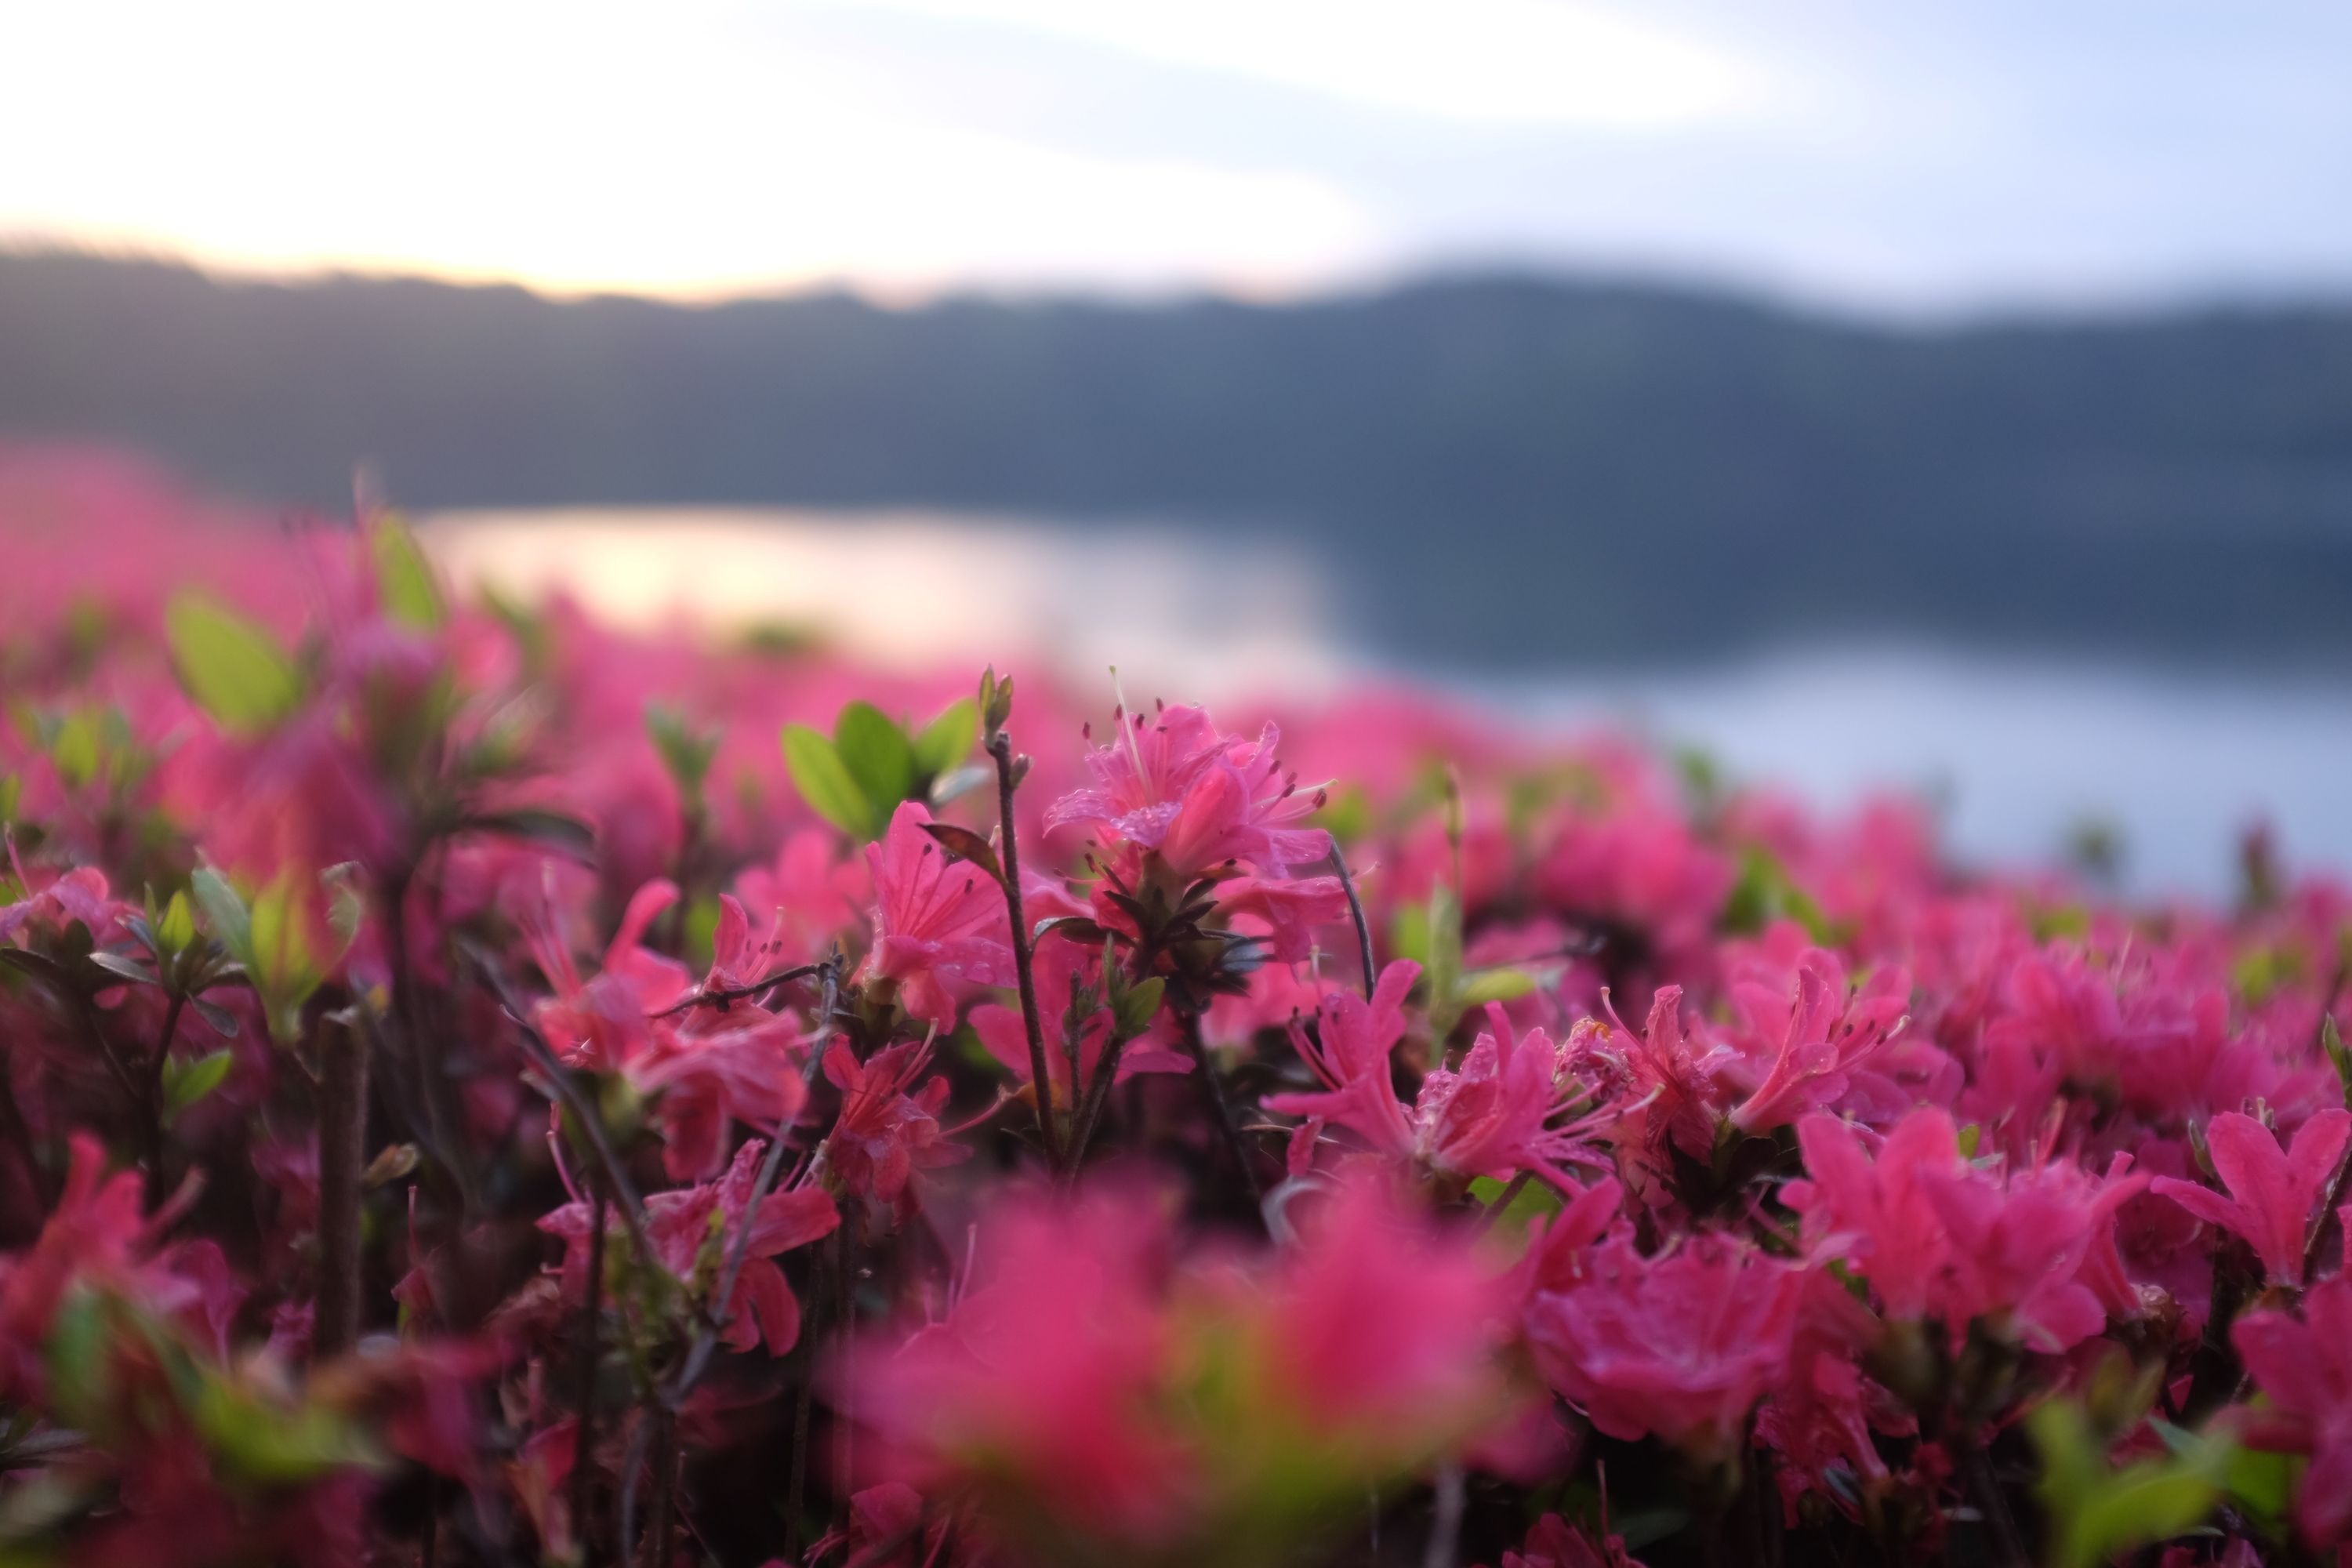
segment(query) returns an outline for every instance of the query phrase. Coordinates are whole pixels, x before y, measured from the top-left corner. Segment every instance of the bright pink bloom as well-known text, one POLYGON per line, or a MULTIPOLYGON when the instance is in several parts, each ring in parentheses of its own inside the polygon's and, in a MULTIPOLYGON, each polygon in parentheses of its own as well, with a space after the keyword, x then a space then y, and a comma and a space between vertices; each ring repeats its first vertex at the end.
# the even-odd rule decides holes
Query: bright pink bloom
POLYGON ((1264 962, 1286 964, 1306 962, 1313 955, 1318 930, 1348 919, 1350 912, 1343 886, 1338 877, 1277 878, 1247 875, 1219 881, 1214 891, 1219 918, 1231 921, 1255 942, 1264 962))
POLYGON ((1219 734, 1202 709, 1178 705, 1149 718, 1139 713, 1121 717, 1115 741, 1089 751, 1087 760, 1096 785, 1064 795, 1046 813, 1047 830, 1074 826, 1088 827, 1108 846, 1121 840, 1155 852, 1180 877, 1190 878, 1238 862, 1263 875, 1280 879, 1290 867, 1318 861, 1329 852, 1329 836, 1319 829, 1287 826, 1318 809, 1320 792, 1303 792, 1276 757, 1280 733, 1270 722, 1254 742, 1219 734))
POLYGON ((862 1064, 845 1042, 833 1045, 823 1060, 824 1074, 843 1094, 836 1122, 822 1148, 830 1169, 847 1193, 888 1204, 904 1215, 915 1206, 910 1182, 914 1170, 952 1163, 968 1157, 970 1151, 948 1140, 936 1120, 950 1091, 944 1077, 934 1077, 909 1092, 931 1061, 929 1046, 908 1040, 884 1048, 862 1064))
POLYGON ((1066 1205, 1020 1199, 999 1207, 980 1230, 977 1270, 945 1317, 893 1349, 873 1342, 856 1352, 843 1392, 917 1487, 976 1470, 1012 1488, 1068 1528, 1111 1539, 1153 1543, 1181 1525, 1199 1483, 1197 1459, 1159 1417, 1158 1395, 1168 1376, 1173 1340, 1156 1289, 1166 1234, 1164 1215, 1137 1194, 1094 1194, 1066 1205))
MULTIPOLYGON (((795 1068, 801 1036, 793 1021, 743 1001, 726 1006, 687 1005, 698 992, 683 965, 642 945, 647 930, 679 896, 675 883, 656 879, 633 895, 595 979, 583 983, 551 920, 542 916, 534 937, 535 952, 556 994, 535 1010, 539 1027, 565 1062, 618 1074, 653 1101, 650 1118, 665 1135, 664 1167, 674 1181, 704 1180, 717 1173, 725 1159, 730 1121, 741 1121, 773 1136, 799 1112, 806 1093, 795 1068)), ((734 990, 769 972, 772 945, 752 942, 742 906, 722 895, 712 966, 699 991, 734 990)))
MULTIPOLYGON (((1035 985, 1041 1010, 1048 1076, 1061 1107, 1072 1104, 1069 1058, 1064 1040, 1072 982, 1087 984, 1098 982, 1101 965, 1100 950, 1050 932, 1038 945, 1034 955, 1035 985)), ((1017 1005, 988 1003, 972 1008, 968 1018, 983 1047, 1021 1082, 1027 1083, 1032 1075, 1024 1019, 1017 1005)), ((1116 1079, 1121 1083, 1136 1073, 1185 1073, 1194 1068, 1164 1016, 1150 1031, 1121 1047, 1116 1079)), ((1113 1022, 1108 1005, 1097 1006, 1080 1026, 1078 1062, 1080 1082, 1090 1083, 1113 1022)))
POLYGON ((864 969, 866 979, 896 982, 901 1005, 910 1016, 952 1028, 958 1009, 953 984, 995 985, 1011 984, 1015 975, 1003 893, 992 880, 969 863, 952 861, 923 827, 932 819, 920 803, 904 802, 898 806, 883 840, 866 849, 877 900, 874 942, 864 969))
POLYGON ((2244 1313, 2232 1326, 2232 1338, 2244 1366, 2271 1403, 2269 1409, 2254 1411, 2246 1437, 2254 1447, 2311 1455, 2297 1496, 2297 1521, 2315 1546, 2332 1545, 2352 1530, 2352 1280, 2338 1275, 2315 1285, 2303 1298, 2301 1320, 2281 1310, 2244 1313))
POLYGON ((2314 1213, 2326 1194, 2352 1132, 2352 1113, 2337 1108, 2311 1116, 2283 1152, 2273 1131, 2252 1118, 2232 1111, 2215 1116, 2208 1125, 2205 1137, 2215 1171, 2231 1195, 2226 1199, 2197 1183, 2158 1176, 2153 1188, 2204 1221, 2245 1238, 2262 1260, 2271 1282, 2297 1288, 2303 1283, 2305 1254, 2314 1213))
POLYGON ((1454 1429, 1500 1415, 1505 1398, 1491 1350, 1508 1306, 1508 1287, 1459 1239, 1438 1234, 1378 1182, 1357 1180, 1302 1225, 1302 1243, 1271 1281, 1251 1283, 1241 1309, 1262 1314, 1267 1372, 1276 1405, 1314 1426, 1386 1446, 1441 1443, 1454 1429))
MULTIPOLYGON (((810 1185, 764 1196, 751 1225, 746 1260, 729 1300, 716 1308, 726 1325, 720 1342, 740 1352, 764 1343, 772 1355, 783 1355, 798 1339, 799 1306, 774 1258, 782 1253, 820 1238, 836 1228, 839 1217, 830 1195, 810 1185)), ((765 1144, 757 1139, 746 1142, 721 1179, 683 1191, 655 1194, 646 1200, 646 1230, 657 1262, 679 1281, 693 1281, 707 1262, 713 1281, 748 1219, 751 1192, 765 1144)), ((575 1201, 541 1218, 539 1227, 566 1242, 562 1272, 566 1293, 584 1296, 593 1210, 585 1201, 575 1201)))
POLYGON ((1573 1193, 1560 1164, 1606 1164, 1591 1147, 1593 1091, 1570 1073, 1568 1057, 1539 1029, 1518 1038, 1499 1008, 1490 1009, 1491 1030, 1479 1036, 1457 1069, 1437 1069, 1427 1074, 1411 1108, 1400 1101, 1391 1082, 1390 1054, 1405 1031, 1402 1002, 1419 973, 1419 966, 1402 960, 1385 968, 1370 1003, 1343 991, 1323 999, 1319 1046, 1293 1023, 1293 1046, 1328 1088, 1323 1091, 1267 1096, 1267 1110, 1348 1127, 1381 1152, 1449 1175, 1508 1177, 1525 1170, 1573 1193))
POLYGON ((1787 1184, 1783 1200, 1803 1215, 1807 1238, 1842 1253, 1876 1291, 1889 1317, 1905 1321, 1940 1320, 1958 1343, 1971 1320, 1990 1319, 2011 1325, 2035 1350, 2059 1352, 2101 1331, 2107 1320, 2098 1296, 2078 1276, 2121 1204, 2146 1184, 2144 1177, 2126 1175, 2123 1155, 2102 1181, 2067 1161, 2027 1166, 2004 1174, 1962 1159, 1951 1118, 1938 1108, 1922 1108, 1903 1120, 1885 1138, 1874 1162, 1866 1154, 1859 1131, 1825 1115, 1808 1116, 1797 1129, 1810 1179, 1787 1184))
POLYGON ((1524 1312, 1525 1331, 1545 1377, 1606 1434, 1629 1441, 1652 1434, 1706 1462, 1721 1461, 1738 1452, 1757 1402, 1786 1375, 1804 1271, 1722 1235, 1700 1232, 1654 1258, 1642 1258, 1624 1238, 1604 1244, 1588 1260, 1590 1274, 1572 1289, 1538 1292, 1524 1312))
POLYGON ((1804 945, 1783 963, 1773 963, 1773 937, 1784 950, 1801 931, 1791 925, 1776 931, 1729 987, 1744 1026, 1726 1035, 1727 1045, 1736 1055, 1714 1070, 1746 1094, 1728 1118, 1742 1131, 1758 1132, 1790 1123, 1806 1111, 1833 1104, 1848 1092, 1852 1074, 1901 1030, 1912 986, 1907 973, 1900 968, 1877 969, 1862 987, 1850 991, 1844 967, 1832 952, 1804 945))

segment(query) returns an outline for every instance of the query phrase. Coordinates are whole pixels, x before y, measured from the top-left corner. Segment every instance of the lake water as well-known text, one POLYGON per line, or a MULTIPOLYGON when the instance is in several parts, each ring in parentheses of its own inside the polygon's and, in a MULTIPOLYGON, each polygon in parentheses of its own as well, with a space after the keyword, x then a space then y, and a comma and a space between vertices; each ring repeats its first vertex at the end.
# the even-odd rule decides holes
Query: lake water
POLYGON ((1875 788, 1905 788, 1939 802, 1953 847, 1975 862, 2017 863, 2054 855, 2075 826, 2095 817, 2121 832, 2127 881, 2138 890, 2225 893, 2234 883, 2237 835, 2252 820, 2268 819, 2294 861, 2352 870, 2352 683, 2313 676, 2202 673, 1885 644, 1815 646, 1699 669, 1454 678, 1383 668, 1331 632, 1347 619, 1326 575, 1304 554, 1253 543, 1246 571, 1179 531, 1157 526, 1081 531, 1019 520, 932 513, 628 509, 445 514, 426 521, 425 537, 452 576, 531 595, 561 586, 621 623, 647 626, 685 616, 703 626, 778 620, 825 633, 859 656, 887 665, 923 666, 951 658, 1052 663, 1076 676, 1118 663, 1135 689, 1215 697, 1265 688, 1327 694, 1362 676, 1407 677, 1533 722, 1570 725, 1608 720, 1711 751, 1737 776, 1774 779, 1832 807, 1875 788))

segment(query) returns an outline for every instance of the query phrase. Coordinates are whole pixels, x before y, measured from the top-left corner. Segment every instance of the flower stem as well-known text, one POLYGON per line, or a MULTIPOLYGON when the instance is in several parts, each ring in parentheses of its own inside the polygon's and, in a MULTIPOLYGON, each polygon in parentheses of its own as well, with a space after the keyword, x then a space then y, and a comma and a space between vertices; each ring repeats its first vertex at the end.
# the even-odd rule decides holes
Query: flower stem
POLYGON ((1205 1100, 1225 1151, 1249 1191, 1255 1205, 1262 1210, 1265 1194, 1241 1137, 1233 1105, 1222 1078, 1206 1050, 1202 1036, 1199 1015, 1188 1009, 1178 1010, 1185 1045, 1201 1077, 1205 1100))
POLYGON ((1058 1174, 1063 1165, 1062 1150, 1054 1111, 1054 1099, 1034 977, 1033 952, 1024 909, 1013 802, 1016 788, 1010 738, 1000 731, 989 738, 987 749, 995 764, 1002 833, 1002 884, 1010 921, 1019 995, 1032 1070, 1040 1135, 1050 1170, 1058 1174))
POLYGON ((603 1183, 592 1174, 591 1181, 595 1194, 589 1251, 585 1298, 581 1318, 574 1456, 571 1478, 571 1501, 573 1529, 579 1539, 587 1568, 593 1568, 598 1559, 597 1539, 590 1522, 592 1465, 595 1432, 605 1240, 610 1200, 603 1183))
POLYGON ((1340 881, 1348 902, 1358 942, 1362 990, 1368 1001, 1373 996, 1376 980, 1372 945, 1365 913, 1339 840, 1335 835, 1330 841, 1329 858, 1340 881))
POLYGON ((341 1026, 326 1029, 321 1039, 319 1102, 320 1215, 319 1218, 320 1277, 311 1348, 314 1359, 324 1359, 349 1350, 358 1340, 362 1262, 361 1205, 366 1104, 366 1052, 356 1028, 341 1026))

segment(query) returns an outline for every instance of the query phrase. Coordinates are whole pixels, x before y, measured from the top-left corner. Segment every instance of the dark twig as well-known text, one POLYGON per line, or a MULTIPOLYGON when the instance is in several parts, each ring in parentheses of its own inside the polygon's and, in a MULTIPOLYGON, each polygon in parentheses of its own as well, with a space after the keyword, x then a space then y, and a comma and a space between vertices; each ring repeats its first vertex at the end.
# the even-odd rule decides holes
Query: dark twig
POLYGON ((1362 989, 1368 1001, 1373 996, 1375 985, 1373 949, 1366 916, 1339 840, 1334 835, 1330 840, 1329 857, 1345 892, 1358 942, 1362 989))
MULTIPOLYGON (((746 1258, 760 1208, 778 1181, 787 1151, 787 1141, 781 1128, 767 1148, 746 1205, 745 1219, 734 1236, 718 1286, 710 1300, 715 1311, 707 1313, 696 1338, 661 1401, 672 1412, 677 1410, 708 1365, 746 1258)), ((835 992, 838 959, 829 957, 824 963, 806 967, 824 976, 824 1005, 828 1015, 835 992)))
POLYGON ((1009 915, 1018 990, 1031 1065, 1041 1140, 1050 1170, 1058 1173, 1063 1165, 1062 1147, 1054 1112, 1054 1098, 1034 984, 1032 943, 1024 915, 1014 814, 1015 778, 1009 736, 1000 731, 989 737, 986 749, 995 763, 1002 833, 1001 849, 1002 886, 1009 915))
POLYGON ((1993 1556, 1997 1568, 2028 1568, 2032 1559, 1993 1468, 1988 1449, 1981 1443, 1971 1445, 1965 1461, 1969 1487, 1992 1536, 1993 1556))
POLYGON ((1223 1144, 1249 1191, 1254 1204, 1262 1205, 1265 1194, 1244 1145, 1227 1089, 1202 1041, 1198 1014, 1180 1008, 1178 1015, 1186 1048, 1202 1078, 1204 1095, 1223 1144))
POLYGON ((592 1458, 595 1438, 605 1241, 610 1202, 601 1184, 591 1178, 596 1192, 589 1244, 588 1276, 581 1321, 574 1457, 571 1479, 571 1507, 587 1568, 594 1568, 599 1555, 590 1516, 592 1458))
POLYGON ((461 947, 472 960, 513 1024, 535 1068, 589 1144, 609 1185, 605 1190, 619 1212, 641 1258, 657 1256, 646 1231, 642 1201, 605 1133, 602 1121, 577 1085, 574 1074, 555 1057, 550 1045, 531 1023, 494 958, 474 942, 461 942, 461 947))
POLYGON ((647 1016, 654 1018, 664 1018, 683 1014, 703 1005, 724 1011, 736 1002, 757 997, 783 984, 817 975, 824 966, 821 963, 796 966, 772 973, 746 985, 714 989, 698 989, 673 1005, 647 1016))
POLYGON ((366 1052, 357 1027, 329 1022, 320 1044, 318 1134, 320 1168, 318 1237, 320 1251, 320 1274, 311 1349, 314 1359, 324 1359, 352 1349, 359 1335, 362 1261, 361 1214, 367 1095, 366 1052))
POLYGON ((1074 1118, 1072 1138, 1066 1166, 1066 1174, 1074 1181, 1117 1081, 1118 1070, 1127 1040, 1121 1032, 1114 1028, 1097 1063, 1095 1077, 1087 1089, 1085 1099, 1074 1118))

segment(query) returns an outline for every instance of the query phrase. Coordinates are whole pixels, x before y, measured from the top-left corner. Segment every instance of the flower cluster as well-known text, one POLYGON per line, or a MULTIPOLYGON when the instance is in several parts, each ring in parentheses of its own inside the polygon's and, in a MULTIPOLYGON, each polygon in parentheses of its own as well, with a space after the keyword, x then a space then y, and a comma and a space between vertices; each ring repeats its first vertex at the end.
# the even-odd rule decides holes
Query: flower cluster
POLYGON ((1958 867, 1900 801, 1822 822, 1771 792, 1682 777, 1620 740, 1503 731, 1395 691, 1236 715, 1090 700, 1036 679, 881 676, 813 648, 616 635, 568 606, 457 601, 395 518, 239 529, 142 473, 89 458, 0 458, 0 663, 10 686, 0 789, 0 1563, 87 1568, 478 1562, 891 1564, 1433 1563, 1593 1568, 1691 1562, 2299 1563, 2352 1551, 2352 1061, 2335 1024, 2352 959, 2352 889, 2260 862, 2234 907, 2128 904, 2063 872, 1958 867))

